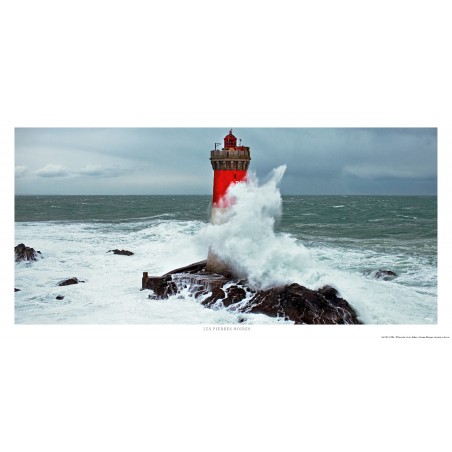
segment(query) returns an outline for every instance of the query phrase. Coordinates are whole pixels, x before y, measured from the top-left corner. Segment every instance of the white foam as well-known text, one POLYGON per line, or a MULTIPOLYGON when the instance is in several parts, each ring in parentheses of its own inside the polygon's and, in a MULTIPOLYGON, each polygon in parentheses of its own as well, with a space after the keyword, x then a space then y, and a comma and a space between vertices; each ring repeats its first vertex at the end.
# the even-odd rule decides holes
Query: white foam
POLYGON ((16 243, 22 242, 42 252, 42 259, 31 263, 22 262, 15 264, 15 285, 20 291, 15 294, 16 304, 16 323, 115 324, 236 324, 240 321, 247 324, 280 323, 280 319, 274 319, 263 315, 238 313, 227 309, 215 310, 205 308, 187 291, 166 300, 152 300, 148 298, 150 291, 140 291, 142 272, 147 271, 151 274, 160 275, 172 269, 204 259, 207 254, 207 248, 203 249, 193 237, 205 224, 197 221, 149 220, 143 223, 108 224, 104 223, 16 223, 16 243), (85 283, 60 287, 58 282, 71 277, 76 277, 85 283), (131 250, 134 256, 116 255, 107 251, 115 248, 131 250), (57 300, 56 296, 64 296, 64 300, 57 300))
POLYGON ((258 288, 266 288, 299 280, 311 265, 310 253, 303 245, 287 234, 275 234, 274 229, 275 220, 281 215, 282 201, 278 185, 284 174, 286 167, 282 166, 274 169, 267 182, 261 185, 254 174, 249 173, 247 183, 234 184, 227 192, 227 196, 234 201, 229 209, 223 213, 225 217, 221 224, 209 224, 198 236, 198 240, 205 245, 210 246, 214 253, 232 264, 237 272, 247 277, 252 285, 258 288))

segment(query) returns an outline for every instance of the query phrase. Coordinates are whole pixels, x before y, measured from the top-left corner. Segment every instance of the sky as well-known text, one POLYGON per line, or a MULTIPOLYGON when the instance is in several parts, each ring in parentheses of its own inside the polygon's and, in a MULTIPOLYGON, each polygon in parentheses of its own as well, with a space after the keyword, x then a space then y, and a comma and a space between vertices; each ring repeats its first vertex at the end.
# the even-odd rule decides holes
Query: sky
MULTIPOLYGON (((180 194, 211 194, 213 174, 209 159, 211 150, 224 139, 231 127, 217 128, 15 128, 15 194, 20 195, 98 195, 119 194, 123 195, 180 194)), ((281 184, 281 194, 310 195, 437 195, 437 128, 236 128, 232 127, 234 135, 250 148, 252 158, 250 168, 260 180, 264 180, 271 170, 280 165, 286 165, 287 169, 281 184)))

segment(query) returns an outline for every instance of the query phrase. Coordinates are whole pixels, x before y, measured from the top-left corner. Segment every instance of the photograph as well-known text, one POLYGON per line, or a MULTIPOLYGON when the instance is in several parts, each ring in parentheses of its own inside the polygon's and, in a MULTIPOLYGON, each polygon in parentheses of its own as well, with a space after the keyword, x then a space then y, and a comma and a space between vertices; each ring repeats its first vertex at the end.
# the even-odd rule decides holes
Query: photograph
POLYGON ((16 128, 15 133, 15 323, 20 324, 179 324, 247 325, 260 324, 298 325, 307 324, 437 324, 437 128, 270 128, 16 128))
POLYGON ((445 2, 284 1, 280 2, 104 2, 42 2, 3 2, 0 8, 1 26, 0 120, 2 233, 0 319, 0 450, 8 452, 190 451, 205 452, 295 451, 450 452, 450 439, 452 308, 448 286, 452 252, 449 232, 451 227, 452 85, 450 6, 445 2))

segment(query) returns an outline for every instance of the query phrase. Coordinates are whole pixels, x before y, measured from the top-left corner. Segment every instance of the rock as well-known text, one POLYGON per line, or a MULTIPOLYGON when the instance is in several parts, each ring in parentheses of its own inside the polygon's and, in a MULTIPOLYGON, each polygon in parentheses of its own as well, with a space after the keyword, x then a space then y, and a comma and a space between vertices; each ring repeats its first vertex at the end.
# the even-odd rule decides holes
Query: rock
POLYGON ((227 297, 222 301, 225 307, 227 307, 233 304, 237 303, 241 301, 245 298, 247 293, 244 288, 234 285, 229 287, 226 291, 227 293, 227 297))
POLYGON ((282 317, 287 318, 283 308, 281 305, 280 300, 283 289, 281 288, 273 288, 271 289, 258 291, 248 304, 243 308, 242 308, 241 312, 250 313, 256 313, 268 315, 272 317, 282 317))
POLYGON ((375 278, 380 279, 387 280, 391 280, 396 277, 397 277, 397 274, 394 272, 389 270, 385 270, 379 269, 375 274, 375 278))
POLYGON ((148 276, 148 272, 143 272, 142 283, 142 290, 149 289, 153 290, 157 298, 165 298, 167 294, 172 294, 177 292, 178 288, 183 288, 189 285, 192 293, 195 297, 212 291, 217 288, 220 288, 229 281, 223 276, 210 273, 205 271, 206 261, 204 260, 166 273, 161 276, 148 276))
POLYGON ((171 282, 171 275, 164 275, 162 276, 147 276, 146 279, 143 275, 143 284, 142 289, 151 289, 154 293, 156 298, 166 298, 166 294, 168 293, 168 283, 171 282))
POLYGON ((215 288, 212 290, 212 294, 201 302, 204 306, 210 307, 218 301, 218 300, 223 299, 227 296, 226 295, 223 289, 219 288, 215 288))
POLYGON ((165 290, 164 294, 164 298, 166 298, 172 295, 173 295, 177 294, 178 290, 177 285, 172 281, 170 282, 169 282, 165 290))
POLYGON ((59 284, 58 282, 58 286, 63 286, 72 285, 80 283, 84 283, 86 281, 79 280, 75 277, 73 277, 63 281, 62 280, 59 284))
POLYGON ((274 317, 280 317, 292 321, 296 324, 360 324, 357 314, 347 301, 339 297, 337 290, 330 286, 325 286, 317 290, 311 290, 296 283, 289 285, 258 291, 249 286, 245 280, 234 282, 221 275, 208 272, 200 263, 182 268, 180 272, 170 272, 162 276, 149 276, 144 271, 142 282, 142 289, 153 289, 156 298, 164 299, 189 286, 195 298, 210 292, 210 296, 200 302, 209 309, 214 306, 218 300, 221 300, 224 306, 244 314, 253 313, 259 313, 274 317), (239 304, 249 295, 250 299, 243 303, 239 304))
POLYGON ((35 251, 33 248, 25 246, 23 243, 18 244, 20 245, 15 246, 15 262, 26 261, 36 261, 38 256, 38 254, 42 254, 41 253, 40 251, 35 251))
POLYGON ((195 299, 196 298, 197 298, 201 296, 202 295, 207 295, 208 293, 209 292, 203 289, 198 289, 200 290, 196 290, 192 292, 195 299))
POLYGON ((16 288, 15 287, 14 292, 17 292, 21 290, 16 288))
POLYGON ((59 300, 63 300, 64 298, 64 296, 60 295, 56 296, 56 299, 59 300))
POLYGON ((125 255, 129 256, 134 255, 134 253, 130 251, 126 250, 113 249, 115 250, 110 250, 107 252, 113 252, 115 254, 121 255, 125 255))
POLYGON ((318 289, 318 292, 326 298, 331 301, 337 298, 338 292, 336 289, 328 285, 327 285, 320 289, 318 289))
POLYGON ((250 313, 260 313, 268 315, 272 317, 283 317, 286 319, 294 321, 295 324, 357 324, 361 323, 358 319, 356 313, 347 301, 337 296, 337 292, 334 288, 327 286, 316 291, 308 289, 295 283, 290 285, 264 290, 258 291, 254 297, 243 307, 238 311, 250 313))

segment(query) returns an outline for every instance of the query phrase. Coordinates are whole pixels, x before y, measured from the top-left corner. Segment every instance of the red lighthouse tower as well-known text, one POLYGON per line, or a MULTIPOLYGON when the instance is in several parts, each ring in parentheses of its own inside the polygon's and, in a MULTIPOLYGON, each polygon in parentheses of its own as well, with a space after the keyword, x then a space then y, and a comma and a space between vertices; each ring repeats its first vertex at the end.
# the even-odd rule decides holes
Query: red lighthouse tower
POLYGON ((229 206, 225 196, 227 190, 232 183, 236 183, 245 180, 250 160, 250 148, 245 146, 237 145, 237 139, 232 133, 232 128, 224 139, 224 147, 220 150, 212 150, 210 159, 214 172, 213 195, 211 221, 215 224, 220 222, 218 213, 229 206))
MULTIPOLYGON (((245 146, 237 145, 237 139, 230 130, 228 135, 224 139, 224 146, 221 150, 217 149, 211 151, 211 155, 210 159, 214 172, 213 195, 211 215, 211 220, 213 224, 220 224, 223 218, 221 214, 224 210, 228 208, 230 201, 225 196, 228 189, 231 184, 237 183, 245 180, 250 161, 250 148, 245 146)), ((207 261, 206 269, 214 273, 226 275, 234 275, 233 263, 227 262, 219 257, 211 250, 209 250, 207 261)))

